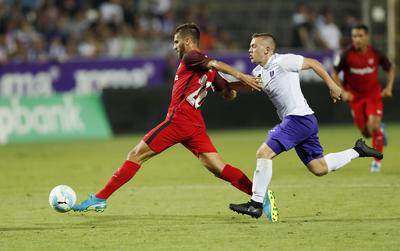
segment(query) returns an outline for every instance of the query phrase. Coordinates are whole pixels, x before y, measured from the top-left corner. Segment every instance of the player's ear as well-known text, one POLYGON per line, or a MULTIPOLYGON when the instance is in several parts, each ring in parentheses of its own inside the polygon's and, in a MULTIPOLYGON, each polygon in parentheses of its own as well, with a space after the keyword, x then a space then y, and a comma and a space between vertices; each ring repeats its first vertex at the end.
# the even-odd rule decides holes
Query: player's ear
POLYGON ((269 51, 270 53, 271 48, 267 46, 266 45, 264 52, 265 55, 268 55, 269 51))
POLYGON ((190 38, 191 37, 186 37, 184 40, 184 44, 185 46, 189 46, 191 41, 190 38))

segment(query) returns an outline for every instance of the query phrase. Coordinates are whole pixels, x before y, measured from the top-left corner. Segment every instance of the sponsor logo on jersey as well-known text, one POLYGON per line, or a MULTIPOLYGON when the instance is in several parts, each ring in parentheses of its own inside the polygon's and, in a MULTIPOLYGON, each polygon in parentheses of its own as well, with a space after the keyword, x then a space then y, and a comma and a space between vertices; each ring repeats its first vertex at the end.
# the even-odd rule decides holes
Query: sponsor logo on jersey
POLYGON ((374 67, 365 67, 363 68, 350 68, 350 72, 354 74, 360 75, 364 75, 373 73, 375 71, 374 67))

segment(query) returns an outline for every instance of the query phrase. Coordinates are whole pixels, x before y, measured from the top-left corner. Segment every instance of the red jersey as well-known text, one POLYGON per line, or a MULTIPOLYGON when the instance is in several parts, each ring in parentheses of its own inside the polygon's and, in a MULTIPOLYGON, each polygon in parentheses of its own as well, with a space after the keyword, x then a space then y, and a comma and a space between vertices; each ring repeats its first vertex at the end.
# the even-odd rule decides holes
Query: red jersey
POLYGON ((341 54, 339 60, 335 60, 334 68, 337 72, 344 71, 344 80, 343 82, 344 88, 355 96, 355 98, 369 97, 373 96, 380 97, 381 87, 378 77, 378 66, 381 65, 384 70, 387 71, 391 68, 391 63, 384 54, 369 45, 366 52, 361 54, 357 52, 354 47, 350 47, 341 54))
POLYGON ((171 100, 168 110, 167 119, 180 122, 178 123, 189 123, 198 126, 205 127, 205 125, 201 112, 199 108, 205 99, 208 90, 214 87, 218 90, 223 89, 227 83, 218 75, 216 70, 211 70, 207 68, 207 65, 210 60, 204 53, 194 50, 185 54, 182 59, 176 72, 172 93, 171 100))

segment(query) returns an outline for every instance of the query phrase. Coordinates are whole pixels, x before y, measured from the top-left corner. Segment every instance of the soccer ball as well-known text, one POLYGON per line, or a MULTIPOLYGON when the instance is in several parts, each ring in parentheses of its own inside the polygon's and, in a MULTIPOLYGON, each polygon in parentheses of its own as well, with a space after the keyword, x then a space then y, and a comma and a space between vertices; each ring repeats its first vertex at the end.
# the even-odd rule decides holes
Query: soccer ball
POLYGON ((70 187, 66 185, 59 185, 54 188, 51 191, 49 196, 49 200, 50 206, 58 212, 63 213, 70 211, 73 206, 76 202, 76 194, 74 190, 70 187))

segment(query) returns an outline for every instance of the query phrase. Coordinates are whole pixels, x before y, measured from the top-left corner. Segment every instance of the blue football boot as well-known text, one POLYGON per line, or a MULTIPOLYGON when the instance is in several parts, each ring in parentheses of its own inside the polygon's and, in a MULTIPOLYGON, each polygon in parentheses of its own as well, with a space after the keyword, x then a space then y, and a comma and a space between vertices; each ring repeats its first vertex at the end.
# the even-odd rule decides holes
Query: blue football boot
POLYGON ((270 189, 268 189, 265 196, 263 203, 263 212, 266 216, 270 222, 277 222, 279 218, 279 214, 275 199, 275 197, 273 193, 270 189))
POLYGON ((73 211, 79 211, 77 212, 86 211, 94 211, 101 212, 103 211, 107 208, 106 203, 106 199, 97 198, 94 194, 90 195, 89 196, 86 200, 79 204, 75 204, 72 208, 73 211))
POLYGON ((371 169, 369 170, 373 173, 380 172, 381 168, 381 163, 375 160, 373 160, 371 164, 371 169))

